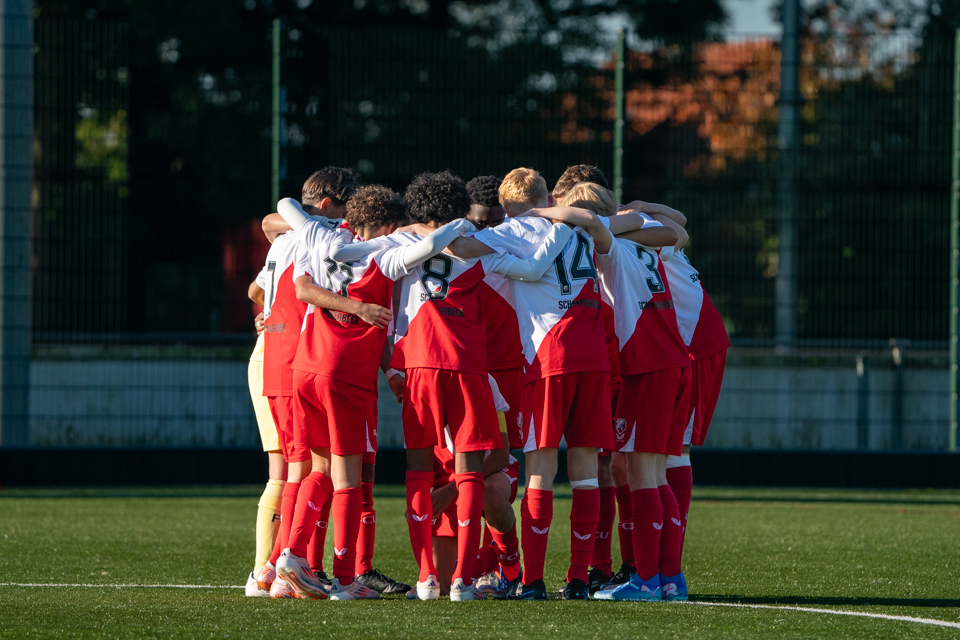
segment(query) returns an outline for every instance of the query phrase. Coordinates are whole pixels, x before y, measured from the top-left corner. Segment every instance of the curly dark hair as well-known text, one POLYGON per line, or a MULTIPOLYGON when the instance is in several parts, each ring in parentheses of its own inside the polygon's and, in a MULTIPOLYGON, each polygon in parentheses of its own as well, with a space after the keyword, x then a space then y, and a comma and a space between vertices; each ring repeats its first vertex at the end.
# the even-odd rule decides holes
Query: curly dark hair
POLYGON ((357 230, 364 227, 372 228, 406 222, 409 218, 407 209, 396 192, 382 185, 366 185, 358 188, 346 204, 345 220, 352 229, 357 230))
POLYGON ((329 196, 335 205, 341 206, 347 203, 359 186, 359 176, 353 169, 328 166, 316 171, 308 177, 303 186, 301 202, 305 205, 316 205, 329 196))
POLYGON ((604 175, 600 169, 595 166, 581 164, 568 167, 557 182, 552 193, 553 197, 558 200, 565 196, 575 185, 584 182, 596 184, 606 189, 610 189, 609 185, 604 175))
POLYGON ((491 175, 475 177, 466 184, 467 189, 473 204, 488 207, 494 207, 500 205, 498 192, 502 179, 496 176, 491 175))
POLYGON ((448 171, 437 173, 423 173, 415 177, 407 187, 404 199, 413 218, 422 223, 436 222, 444 224, 466 216, 470 209, 471 199, 464 181, 448 171))

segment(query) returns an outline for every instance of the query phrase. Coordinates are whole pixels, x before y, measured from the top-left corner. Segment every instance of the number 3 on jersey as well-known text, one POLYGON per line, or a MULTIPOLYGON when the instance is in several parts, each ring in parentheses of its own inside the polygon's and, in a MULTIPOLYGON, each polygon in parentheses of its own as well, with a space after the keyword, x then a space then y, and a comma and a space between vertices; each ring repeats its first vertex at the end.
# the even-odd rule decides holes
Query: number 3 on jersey
POLYGON ((573 264, 568 273, 562 252, 555 260, 555 267, 561 290, 561 295, 570 295, 572 291, 571 281, 588 279, 592 278, 594 283, 594 291, 598 291, 597 278, 597 273, 592 258, 589 241, 578 230, 575 234, 577 242, 577 246, 574 253, 573 264), (583 264, 586 256, 586 265, 583 264))
POLYGON ((423 273, 420 279, 426 292, 425 297, 432 301, 444 300, 447 297, 449 289, 449 277, 452 271, 452 264, 450 258, 442 254, 438 254, 425 262, 421 266, 423 273))
POLYGON ((650 252, 637 245, 637 257, 646 267, 651 276, 646 278, 646 283, 651 294, 665 293, 665 288, 661 277, 657 268, 657 262, 655 256, 650 252))

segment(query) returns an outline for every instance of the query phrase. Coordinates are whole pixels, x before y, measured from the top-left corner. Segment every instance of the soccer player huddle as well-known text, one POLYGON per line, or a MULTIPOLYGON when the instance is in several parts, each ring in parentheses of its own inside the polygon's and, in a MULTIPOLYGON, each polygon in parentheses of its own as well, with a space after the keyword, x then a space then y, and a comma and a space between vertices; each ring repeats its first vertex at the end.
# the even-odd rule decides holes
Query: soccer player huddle
POLYGON ((597 167, 578 165, 568 168, 550 193, 543 177, 531 168, 514 169, 503 178, 480 176, 467 183, 448 172, 419 174, 401 196, 382 185, 362 185, 353 171, 330 166, 315 173, 304 184, 302 202, 284 198, 262 224, 272 243, 264 268, 250 288, 250 298, 264 305, 264 318, 250 367, 250 383, 271 475, 258 511, 256 565, 247 582, 246 595, 340 600, 372 599, 391 592, 422 600, 545 599, 544 566, 553 513, 553 489, 561 440, 566 444, 567 472, 572 490, 570 548, 563 599, 685 600, 688 594, 681 561, 692 483, 689 448, 703 443, 718 398, 729 341, 721 319, 682 249, 688 238, 684 214, 667 206, 637 201, 620 205, 597 167), (376 523, 372 492, 377 446, 377 381, 381 371, 401 406, 406 456, 406 521, 419 576, 414 587, 392 580, 372 566, 376 523), (329 579, 322 565, 324 541, 332 515, 334 555, 329 579), (526 475, 518 525, 513 507, 519 483, 519 449, 524 453, 526 475), (617 510, 622 565, 614 575, 611 536, 617 510))

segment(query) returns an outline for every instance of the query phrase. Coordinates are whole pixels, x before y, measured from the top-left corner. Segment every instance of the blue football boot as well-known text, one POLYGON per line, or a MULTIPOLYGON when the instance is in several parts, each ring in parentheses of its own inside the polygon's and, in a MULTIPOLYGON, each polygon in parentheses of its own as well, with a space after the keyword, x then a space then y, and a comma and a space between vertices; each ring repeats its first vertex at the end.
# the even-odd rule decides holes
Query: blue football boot
POLYGON ((682 572, 670 577, 659 575, 662 592, 662 599, 665 601, 684 601, 688 599, 688 589, 682 572))
POLYGON ((662 593, 659 574, 646 581, 641 580, 638 575, 634 574, 629 581, 606 590, 601 590, 594 594, 593 599, 619 601, 662 601, 662 593))

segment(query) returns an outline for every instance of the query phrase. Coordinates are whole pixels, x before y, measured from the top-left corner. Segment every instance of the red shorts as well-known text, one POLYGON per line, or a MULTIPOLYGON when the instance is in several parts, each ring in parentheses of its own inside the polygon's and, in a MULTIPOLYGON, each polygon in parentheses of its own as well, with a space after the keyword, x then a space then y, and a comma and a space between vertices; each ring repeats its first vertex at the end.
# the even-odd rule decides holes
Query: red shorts
POLYGON ((522 390, 521 413, 524 436, 524 452, 547 448, 558 448, 562 437, 566 440, 567 447, 611 448, 613 444, 610 426, 609 374, 605 371, 590 371, 550 376, 525 384, 522 390))
MULTIPOLYGON (((372 413, 371 423, 375 431, 377 430, 379 416, 378 407, 378 396, 376 388, 373 392, 372 413)), ((362 464, 376 464, 376 451, 373 452, 364 452, 362 460, 362 464)))
MULTIPOLYGON (((621 382, 619 381, 611 384, 610 388, 611 406, 611 415, 615 417, 621 382)), ((598 456, 602 458, 610 458, 613 450, 605 448, 598 450, 598 456)), ((614 426, 614 420, 611 420, 611 429, 613 432, 614 426)))
POLYGON ((496 382, 502 395, 510 407, 509 411, 505 412, 505 417, 510 449, 517 449, 523 447, 519 417, 521 399, 522 379, 523 375, 521 367, 510 369, 491 371, 490 374, 496 382))
POLYGON ((407 369, 402 412, 404 442, 406 449, 420 449, 446 443, 448 437, 457 452, 486 451, 501 448, 503 444, 492 392, 486 375, 424 368, 407 369))
POLYGON ((725 349, 693 362, 693 388, 691 396, 691 403, 693 407, 693 431, 690 443, 699 446, 703 444, 717 404, 721 388, 725 366, 726 352, 725 349))
POLYGON ((433 536, 438 537, 457 537, 458 533, 457 520, 457 501, 453 500, 448 507, 433 520, 433 536))
POLYGON ((281 450, 287 463, 303 462, 311 459, 309 447, 304 447, 296 444, 294 436, 295 431, 293 403, 294 399, 292 396, 269 396, 268 403, 274 422, 277 427, 278 438, 280 443, 281 450))
POLYGON ((299 426, 294 439, 312 449, 329 447, 332 454, 341 456, 376 452, 376 423, 373 417, 373 392, 340 380, 297 370, 293 370, 293 382, 296 390, 294 400, 295 425, 299 426))
POLYGON ((683 434, 688 422, 692 381, 691 368, 673 368, 629 376, 624 376, 619 396, 615 427, 616 450, 622 452, 640 452, 670 455, 681 455, 683 434))

